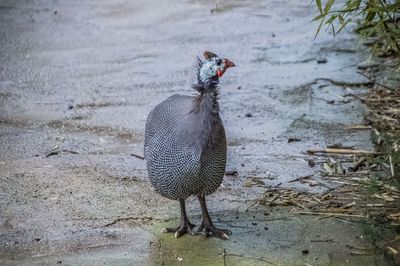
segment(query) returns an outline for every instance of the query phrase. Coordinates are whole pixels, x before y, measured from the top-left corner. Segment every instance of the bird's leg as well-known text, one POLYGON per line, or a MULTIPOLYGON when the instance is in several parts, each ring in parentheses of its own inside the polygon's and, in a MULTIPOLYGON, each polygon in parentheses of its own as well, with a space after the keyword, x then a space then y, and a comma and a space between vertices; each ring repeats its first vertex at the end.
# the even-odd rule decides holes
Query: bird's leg
POLYGON ((206 206, 205 196, 203 195, 199 195, 198 197, 200 204, 202 212, 202 216, 203 216, 202 222, 198 229, 198 233, 204 229, 206 236, 213 235, 222 239, 229 239, 228 235, 230 235, 231 231, 224 229, 219 229, 214 226, 211 219, 206 206))
POLYGON ((187 216, 185 206, 185 202, 183 199, 179 199, 181 214, 181 222, 180 226, 173 228, 166 228, 161 232, 175 233, 175 237, 177 238, 181 236, 186 233, 193 234, 192 229, 196 226, 193 224, 191 224, 187 216))

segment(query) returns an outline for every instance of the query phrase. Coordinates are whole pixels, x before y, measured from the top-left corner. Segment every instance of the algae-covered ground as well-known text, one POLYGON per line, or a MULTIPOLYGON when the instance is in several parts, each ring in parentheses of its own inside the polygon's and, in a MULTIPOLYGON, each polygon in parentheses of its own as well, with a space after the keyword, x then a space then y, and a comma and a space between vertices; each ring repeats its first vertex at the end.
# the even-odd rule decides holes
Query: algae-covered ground
MULTIPOLYGON (((259 204, 270 189, 277 188, 314 193, 321 195, 337 187, 340 182, 330 182, 321 175, 323 158, 305 153, 311 147, 338 146, 373 151, 369 130, 348 131, 347 126, 363 124, 364 106, 353 96, 362 93, 368 86, 368 80, 357 73, 357 66, 367 59, 355 36, 347 32, 336 38, 323 32, 314 40, 317 25, 311 21, 317 11, 311 1, 219 1, 219 8, 215 11, 215 1, 180 0, 176 1, 62 1, 0 1, 0 265, 267 265, 390 265, 365 234, 365 218, 351 220, 332 217, 297 214, 300 207, 272 207, 259 204), (159 233, 162 227, 177 224, 179 216, 178 203, 163 198, 156 194, 148 181, 144 161, 130 154, 142 155, 145 118, 153 106, 174 93, 193 95, 194 66, 196 58, 206 49, 231 59, 238 66, 225 74, 221 84, 221 112, 228 138, 228 171, 237 171, 236 175, 227 175, 220 189, 207 199, 211 215, 219 226, 231 229, 233 233, 228 241, 200 236, 186 236, 176 239, 171 235, 159 233), (315 183, 292 181, 305 176, 313 176, 315 183)), ((190 218, 198 225, 200 220, 200 207, 194 198, 187 201, 190 218)))

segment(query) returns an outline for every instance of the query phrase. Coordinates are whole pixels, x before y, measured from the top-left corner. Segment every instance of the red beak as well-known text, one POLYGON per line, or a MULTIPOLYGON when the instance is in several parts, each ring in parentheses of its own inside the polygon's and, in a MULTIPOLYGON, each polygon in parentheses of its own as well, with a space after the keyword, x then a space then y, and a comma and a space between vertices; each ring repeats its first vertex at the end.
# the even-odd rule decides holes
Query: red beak
POLYGON ((224 65, 225 66, 223 70, 219 70, 217 71, 217 75, 218 77, 222 77, 223 75, 226 70, 227 69, 231 67, 235 67, 236 66, 233 62, 228 59, 225 58, 223 59, 224 65))

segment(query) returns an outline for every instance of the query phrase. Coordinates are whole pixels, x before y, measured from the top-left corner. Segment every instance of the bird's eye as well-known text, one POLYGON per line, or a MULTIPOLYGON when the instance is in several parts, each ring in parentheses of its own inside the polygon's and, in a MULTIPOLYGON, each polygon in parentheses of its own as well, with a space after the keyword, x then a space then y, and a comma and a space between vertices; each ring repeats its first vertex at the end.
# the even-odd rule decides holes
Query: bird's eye
POLYGON ((222 64, 222 60, 220 59, 218 59, 216 63, 218 67, 219 66, 222 64))

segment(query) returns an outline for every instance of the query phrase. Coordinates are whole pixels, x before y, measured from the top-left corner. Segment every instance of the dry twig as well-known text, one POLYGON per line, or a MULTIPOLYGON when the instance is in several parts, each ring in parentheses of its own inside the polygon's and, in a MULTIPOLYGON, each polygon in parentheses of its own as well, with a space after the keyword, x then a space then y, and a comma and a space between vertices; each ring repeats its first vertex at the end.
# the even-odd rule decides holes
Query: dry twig
POLYGON ((378 155, 383 153, 373 151, 361 150, 344 149, 326 148, 317 148, 315 149, 309 149, 308 148, 307 153, 313 154, 318 153, 325 153, 344 154, 363 154, 378 155))

